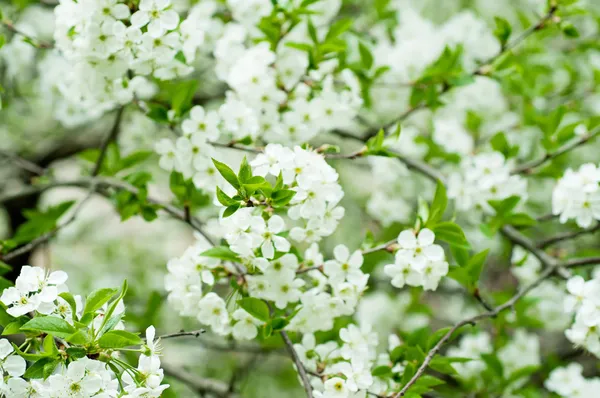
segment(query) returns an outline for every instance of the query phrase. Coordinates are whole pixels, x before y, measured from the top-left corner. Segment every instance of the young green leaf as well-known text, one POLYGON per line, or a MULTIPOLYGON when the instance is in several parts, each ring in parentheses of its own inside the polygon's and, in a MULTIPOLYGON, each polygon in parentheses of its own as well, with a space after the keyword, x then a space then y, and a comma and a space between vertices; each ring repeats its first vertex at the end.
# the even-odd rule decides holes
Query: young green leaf
POLYGON ((122 330, 111 330, 102 335, 98 341, 99 347, 104 348, 109 348, 114 349, 121 348, 134 345, 139 345, 143 343, 143 341, 138 335, 122 330))
POLYGON ((84 313, 92 313, 99 309, 113 297, 117 293, 117 289, 111 288, 103 288, 94 291, 86 298, 86 302, 84 308, 84 313))
POLYGON ((270 313, 267 304, 262 300, 255 298, 251 297, 247 297, 242 299, 238 300, 238 305, 251 315, 256 318, 262 321, 268 321, 270 317, 270 313))
POLYGON ((200 256, 222 259, 223 260, 236 262, 240 261, 237 254, 227 247, 223 246, 218 246, 209 249, 201 253, 200 256))
POLYGON ((429 217, 427 221, 425 226, 429 228, 434 226, 441 220, 447 206, 448 199, 445 186, 442 182, 438 180, 435 193, 430 209, 429 213, 429 217))
POLYGON ((234 188, 239 189, 240 185, 238 178, 231 168, 225 164, 216 160, 217 159, 212 159, 215 166, 224 179, 230 183, 234 188))
POLYGON ((463 231, 460 226, 455 223, 451 222, 441 222, 436 225, 433 229, 437 239, 446 242, 452 246, 454 246, 468 249, 470 246, 465 236, 463 231))
POLYGON ((25 323, 21 328, 21 330, 27 332, 37 332, 51 334, 57 337, 64 338, 68 337, 74 333, 75 333, 76 329, 66 321, 61 318, 49 316, 38 316, 25 323))

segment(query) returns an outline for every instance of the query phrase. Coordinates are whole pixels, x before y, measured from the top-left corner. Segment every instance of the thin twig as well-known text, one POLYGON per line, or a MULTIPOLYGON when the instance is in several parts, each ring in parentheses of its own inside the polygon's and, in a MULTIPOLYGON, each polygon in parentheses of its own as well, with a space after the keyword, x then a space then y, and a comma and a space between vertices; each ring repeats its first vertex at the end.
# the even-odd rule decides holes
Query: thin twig
POLYGON ((586 257, 582 258, 578 258, 567 260, 565 263, 565 267, 570 267, 568 268, 580 266, 596 265, 600 264, 600 257, 586 257))
POLYGON ((41 176, 41 175, 45 174, 46 170, 33 162, 32 162, 17 155, 4 150, 0 150, 0 155, 12 161, 19 167, 22 169, 41 176))
MULTIPOLYGON (((46 191, 51 189, 63 187, 79 187, 86 188, 94 184, 99 188, 97 192, 109 198, 109 193, 102 190, 101 188, 112 188, 127 191, 138 196, 140 192, 138 188, 124 181, 109 177, 103 177, 97 176, 95 177, 82 177, 78 179, 67 181, 54 181, 49 183, 33 186, 29 186, 23 190, 12 194, 0 197, 0 204, 17 198, 46 191)), ((184 211, 168 203, 155 199, 151 197, 147 197, 148 203, 156 205, 161 209, 173 217, 186 222, 184 211)), ((201 226, 201 222, 192 216, 189 225, 201 234, 210 244, 214 245, 213 241, 204 231, 201 226)))
POLYGON ((36 238, 24 245, 16 249, 11 251, 4 255, 0 255, 0 259, 3 261, 9 261, 21 255, 29 252, 33 250, 38 246, 46 242, 59 231, 74 222, 83 205, 90 199, 96 188, 93 184, 88 193, 77 205, 73 211, 72 215, 64 222, 62 224, 58 225, 50 231, 36 238))
POLYGON ((297 354, 289 337, 285 331, 281 331, 280 333, 282 337, 288 351, 292 359, 295 364, 303 385, 306 392, 307 398, 313 398, 312 387, 305 368, 297 354))
POLYGON ((557 262, 552 266, 547 267, 536 280, 522 289, 510 299, 506 302, 490 311, 468 318, 454 325, 439 341, 428 353, 424 361, 413 376, 401 390, 391 397, 396 398, 403 397, 410 388, 424 373, 435 356, 441 348, 451 337, 457 330, 466 325, 473 325, 482 320, 495 317, 505 310, 513 307, 519 300, 553 274, 561 264, 557 262))
POLYGON ((30 44, 34 47, 40 49, 50 49, 54 47, 54 44, 46 42, 40 41, 30 36, 23 32, 12 23, 12 21, 6 20, 1 20, 0 24, 4 26, 13 33, 23 37, 26 42, 30 44))
POLYGON ((162 340, 187 336, 196 337, 196 338, 200 336, 204 333, 207 332, 203 329, 198 329, 200 330, 189 331, 185 332, 187 331, 182 330, 178 332, 159 336, 156 338, 162 340))
POLYGON ((571 240, 583 235, 592 234, 600 230, 600 222, 596 225, 588 228, 575 231, 567 232, 548 238, 538 242, 537 246, 540 248, 544 248, 560 242, 571 240))
MULTIPOLYGON (((548 22, 552 19, 558 8, 554 5, 549 8, 547 13, 534 25, 530 27, 507 45, 501 48, 499 52, 490 58, 480 66, 469 74, 472 77, 490 74, 493 64, 505 54, 523 42, 527 38, 534 33, 544 28, 548 22)), ((384 131, 398 123, 403 121, 420 109, 427 109, 426 103, 421 103, 409 108, 391 121, 380 127, 369 129, 364 137, 365 141, 378 133, 378 131, 383 129, 384 131)), ((454 87, 449 84, 444 84, 438 95, 440 96, 449 92, 454 87)), ((332 132, 338 135, 342 135, 338 129, 332 132)))
POLYGON ((573 142, 565 144, 554 152, 547 153, 542 157, 536 160, 518 166, 511 171, 511 174, 532 174, 536 168, 537 168, 557 157, 573 150, 580 146, 581 146, 600 134, 600 127, 597 128, 573 142))

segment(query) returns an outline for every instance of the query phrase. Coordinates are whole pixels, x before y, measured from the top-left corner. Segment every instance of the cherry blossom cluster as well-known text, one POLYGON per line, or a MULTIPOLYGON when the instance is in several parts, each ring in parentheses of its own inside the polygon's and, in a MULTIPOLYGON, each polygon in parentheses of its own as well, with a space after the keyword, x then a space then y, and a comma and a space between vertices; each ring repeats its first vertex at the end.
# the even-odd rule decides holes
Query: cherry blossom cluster
POLYGON ((41 70, 43 80, 48 77, 48 84, 61 93, 63 100, 56 111, 59 119, 67 125, 75 125, 97 117, 120 104, 126 104, 135 99, 145 99, 154 95, 156 89, 149 76, 161 80, 168 80, 187 75, 193 71, 191 65, 204 41, 204 32, 211 24, 212 8, 199 5, 189 10, 186 20, 181 20, 170 0, 141 0, 136 8, 130 8, 126 2, 116 0, 88 1, 61 0, 55 8, 56 24, 54 35, 56 47, 61 53, 51 55, 41 70))
POLYGON ((194 185, 199 188, 213 193, 220 179, 211 159, 216 156, 215 148, 211 143, 219 138, 221 130, 219 115, 214 111, 206 111, 200 106, 194 106, 189 113, 189 117, 184 120, 182 124, 183 135, 175 140, 164 138, 155 144, 155 150, 161 156, 159 163, 161 168, 167 171, 175 171, 180 173, 187 179, 192 178, 194 185))
POLYGON ((564 309, 569 314, 575 314, 573 323, 570 328, 565 331, 566 337, 574 344, 584 348, 598 357, 600 357, 600 278, 596 277, 587 281, 580 276, 575 276, 567 281, 567 290, 569 295, 564 302, 564 309))
POLYGON ((550 374, 549 378, 545 381, 544 386, 550 391, 555 393, 564 398, 581 398, 594 397, 600 389, 600 378, 593 378, 587 379, 582 375, 583 369, 582 365, 575 363, 571 363, 567 366, 554 369, 550 374))
POLYGON ((508 162, 502 154, 494 151, 473 155, 463 158, 459 170, 451 174, 448 183, 448 197, 455 199, 455 204, 458 210, 465 212, 477 208, 481 209, 486 212, 494 212, 488 202, 492 200, 502 200, 512 196, 519 196, 523 203, 527 197, 527 181, 521 176, 511 174, 511 162, 508 162))
POLYGON ((435 235, 429 228, 423 228, 417 234, 412 230, 405 230, 400 233, 397 240, 398 248, 395 254, 395 260, 394 264, 389 264, 384 267, 385 273, 392 278, 391 284, 396 287, 401 288, 406 285, 411 286, 421 286, 426 290, 436 290, 442 277, 448 273, 449 266, 445 258, 445 254, 443 249, 440 245, 434 244, 435 239, 435 235))
POLYGON ((324 156, 311 150, 306 150, 299 147, 287 148, 277 144, 270 144, 265 149, 264 154, 260 154, 250 163, 256 175, 268 177, 276 177, 281 174, 284 184, 289 185, 294 192, 287 215, 292 220, 299 222, 301 224, 290 229, 290 237, 297 242, 317 242, 333 233, 344 214, 344 208, 338 205, 344 194, 338 181, 339 177, 337 171, 325 161, 324 156))
POLYGON ((378 343, 377 333, 373 332, 370 326, 359 327, 353 323, 344 328, 340 329, 339 334, 340 344, 332 340, 322 344, 316 344, 315 335, 308 333, 303 335, 301 344, 295 344, 294 348, 298 354, 303 365, 310 373, 313 396, 317 398, 327 398, 331 397, 348 398, 367 391, 372 392, 371 388, 374 384, 374 378, 371 374, 371 370, 377 359, 376 350, 378 343))
POLYGON ((146 328, 146 341, 142 340, 133 333, 126 332, 122 319, 125 309, 121 297, 108 308, 108 297, 101 306, 93 302, 108 290, 113 294, 117 291, 105 288, 89 295, 84 309, 82 296, 71 296, 66 285, 67 274, 59 270, 48 274, 41 268, 24 266, 14 286, 5 290, 0 301, 8 307, 6 312, 17 319, 26 315, 32 318, 31 322, 26 322, 22 327, 31 334, 42 333, 44 351, 38 357, 28 350, 35 345, 36 337, 28 337, 24 345, 17 347, 4 338, 0 340, 0 395, 11 397, 46 397, 50 398, 75 397, 158 397, 170 385, 162 384, 163 372, 161 368, 159 340, 155 340, 155 330, 153 326, 146 328), (119 348, 124 346, 105 337, 111 334, 122 339, 133 338, 131 345, 140 345, 139 350, 128 350, 140 352, 138 366, 134 367, 119 359, 119 348), (48 375, 44 369, 44 378, 28 376, 26 359, 32 361, 40 360, 47 367, 53 366, 48 375), (80 326, 83 322, 91 322, 93 338, 100 338, 94 344, 80 326), (52 336, 53 332, 63 334, 70 330, 73 335, 65 337, 69 343, 52 336), (96 345, 107 348, 102 352, 87 355, 86 351, 96 345), (101 360, 92 359, 102 355, 107 355, 101 360), (98 308, 92 312, 83 313, 90 308, 98 308), (51 319, 60 319, 63 323, 52 322, 51 319), (49 360, 55 355, 62 359, 49 360))
MULTIPOLYGON (((296 25, 289 21, 284 24, 281 38, 275 46, 267 41, 264 33, 256 29, 255 24, 264 16, 270 15, 274 11, 272 2, 262 0, 253 2, 252 6, 240 1, 228 1, 234 21, 226 25, 221 37, 216 41, 214 55, 217 61, 215 71, 218 78, 230 87, 219 113, 222 119, 223 131, 236 140, 247 138, 255 139, 259 137, 268 142, 277 142, 289 145, 305 143, 322 132, 346 125, 357 113, 362 101, 358 80, 349 69, 341 70, 338 58, 333 57, 315 65, 309 63, 309 53, 287 44, 308 43, 312 41, 307 28, 308 17, 296 25)), ((324 29, 339 7, 338 3, 325 13, 317 16, 323 28, 318 29, 318 36, 323 38, 328 31, 324 29)), ((326 9, 326 4, 338 2, 326 1, 308 6, 309 10, 318 14, 326 9)), ((291 13, 298 5, 291 1, 277 6, 291 13)))
POLYGON ((558 181, 552 193, 552 214, 559 215, 560 223, 565 223, 569 220, 574 219, 578 226, 584 228, 590 227, 595 220, 600 220, 600 171, 596 165, 591 163, 583 164, 576 172, 570 168, 566 170, 565 174, 558 181))
MULTIPOLYGON (((0 300, 7 308, 7 313, 14 317, 18 317, 34 311, 47 315, 56 312, 60 312, 62 308, 59 304, 63 299, 59 298, 58 294, 69 290, 65 284, 69 276, 63 271, 56 271, 48 273, 43 269, 38 267, 24 266, 21 271, 15 282, 15 286, 7 288, 3 291, 0 300)), ((71 309, 64 308, 65 312, 71 309)))
MULTIPOLYGON (((343 196, 336 171, 325 162, 323 155, 298 147, 292 149, 270 143, 250 164, 254 178, 276 181, 282 191, 291 194, 287 205, 282 208, 273 208, 273 203, 258 195, 251 198, 231 214, 225 214, 225 208, 220 218, 220 231, 227 244, 227 248, 236 259, 231 261, 212 257, 205 243, 199 243, 187 249, 182 256, 171 260, 167 266, 169 272, 165 281, 169 301, 181 315, 194 317, 220 335, 232 335, 237 339, 254 339, 265 322, 241 308, 228 306, 220 294, 219 284, 226 283, 232 278, 249 297, 271 303, 278 310, 293 309, 294 313, 285 329, 308 333, 332 329, 334 319, 340 316, 354 314, 360 296, 366 288, 369 276, 361 271, 363 256, 359 250, 352 253, 345 245, 335 246, 333 259, 325 260, 319 249, 317 242, 334 232, 345 210, 337 205, 343 196), (302 257, 292 249, 292 243, 308 245, 302 257)), ((223 190, 235 197, 232 186, 224 186, 223 190)))

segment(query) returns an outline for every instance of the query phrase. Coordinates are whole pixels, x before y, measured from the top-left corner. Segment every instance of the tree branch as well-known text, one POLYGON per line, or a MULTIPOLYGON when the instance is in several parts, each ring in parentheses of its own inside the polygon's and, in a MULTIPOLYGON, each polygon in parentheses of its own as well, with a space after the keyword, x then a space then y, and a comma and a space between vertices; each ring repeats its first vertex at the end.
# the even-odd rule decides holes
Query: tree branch
POLYGON ((306 392, 307 398, 313 398, 312 387, 305 368, 297 354, 289 337, 285 331, 281 331, 280 333, 282 337, 288 351, 292 359, 295 364, 303 385, 306 392))
POLYGON ((559 242, 566 241, 577 238, 577 237, 588 234, 592 234, 600 230, 600 223, 592 227, 575 231, 562 233, 557 235, 538 242, 537 246, 540 248, 544 248, 559 242))
POLYGON ((557 261, 553 266, 547 267, 536 280, 522 289, 510 299, 502 305, 496 307, 492 310, 466 319, 454 325, 428 353, 424 361, 410 380, 399 392, 391 396, 393 398, 403 397, 410 388, 424 373, 435 356, 440 350, 442 346, 446 343, 457 330, 466 325, 473 325, 482 320, 495 317, 507 309, 511 308, 523 297, 538 286, 555 272, 562 265, 557 261))
POLYGON ((0 155, 10 160, 23 170, 30 172, 37 175, 42 175, 47 171, 35 163, 21 157, 17 155, 4 150, 0 150, 0 155))
POLYGON ((205 329, 201 329, 192 331, 185 332, 187 331, 182 330, 178 332, 169 334, 162 335, 157 337, 157 339, 165 340, 166 339, 181 337, 187 336, 198 337, 207 331, 203 330, 205 329))
POLYGON ((532 174, 536 168, 555 158, 579 147, 583 145, 600 134, 600 127, 597 128, 573 142, 565 144, 554 152, 549 153, 538 159, 518 166, 511 171, 511 174, 532 174))
MULTIPOLYGON (((111 195, 107 192, 102 190, 102 188, 110 188, 124 190, 136 195, 140 194, 138 188, 124 181, 109 177, 91 176, 93 177, 82 177, 78 179, 69 181, 54 181, 46 184, 35 186, 30 186, 23 190, 12 195, 7 195, 0 198, 0 204, 20 197, 43 192, 52 189, 62 187, 75 187, 90 188, 95 187, 93 191, 107 197, 111 195)), ((187 220, 184 211, 168 203, 150 197, 146 197, 148 202, 158 206, 164 211, 173 217, 187 223, 195 230, 204 236, 204 237, 210 244, 214 245, 214 243, 201 227, 201 223, 198 219, 191 217, 187 220)), ((57 230, 40 237, 21 248, 11 251, 3 257, 6 260, 12 258, 17 255, 25 253, 33 249, 57 232, 57 230)), ((59 229, 65 226, 61 225, 59 229)))

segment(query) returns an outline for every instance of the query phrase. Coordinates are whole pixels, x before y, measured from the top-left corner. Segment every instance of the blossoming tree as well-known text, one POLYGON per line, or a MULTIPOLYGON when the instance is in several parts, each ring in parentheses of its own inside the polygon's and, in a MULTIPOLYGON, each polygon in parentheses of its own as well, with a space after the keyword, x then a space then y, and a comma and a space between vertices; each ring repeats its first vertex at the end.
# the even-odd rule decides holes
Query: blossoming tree
POLYGON ((599 395, 600 317, 600 254, 593 236, 600 226, 600 174, 595 137, 600 134, 600 45, 600 5, 590 0, 471 1, 397 0, 14 0, 1 3, 0 68, 0 196, 6 227, 0 245, 0 327, 0 397, 306 397, 310 398, 527 397, 593 398, 599 395))

